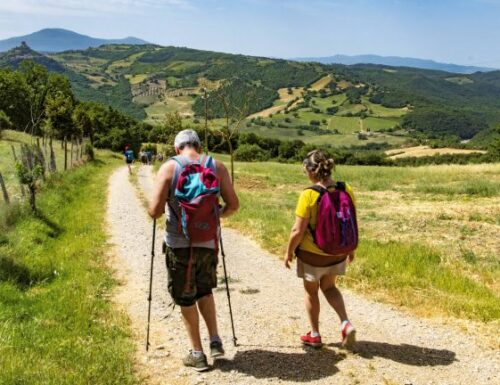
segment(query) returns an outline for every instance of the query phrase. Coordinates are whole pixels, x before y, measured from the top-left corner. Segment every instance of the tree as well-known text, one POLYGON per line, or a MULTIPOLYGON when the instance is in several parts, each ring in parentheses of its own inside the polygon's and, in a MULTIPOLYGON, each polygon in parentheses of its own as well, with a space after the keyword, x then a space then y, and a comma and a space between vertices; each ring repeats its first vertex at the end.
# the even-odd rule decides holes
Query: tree
POLYGON ((18 72, 8 69, 4 70, 0 70, 0 108, 7 116, 11 122, 13 127, 18 128, 24 128, 29 122, 28 89, 24 77, 18 72))
POLYGON ((240 101, 243 103, 239 106, 234 103, 230 97, 230 95, 227 91, 231 88, 227 81, 213 93, 222 106, 226 123, 225 125, 217 130, 219 134, 227 144, 229 148, 231 168, 231 180, 234 185, 234 148, 233 141, 238 135, 241 124, 248 116, 250 111, 250 107, 255 95, 254 89, 250 88, 248 92, 239 96, 240 101))
POLYGON ((20 72, 25 80, 27 91, 27 99, 29 120, 24 129, 25 132, 28 132, 32 135, 36 135, 40 134, 40 125, 42 122, 44 117, 46 97, 49 89, 49 74, 46 68, 31 61, 23 61, 20 66, 20 72))
POLYGON ((176 134, 183 129, 182 118, 177 111, 173 113, 166 113, 165 115, 163 124, 160 124, 155 126, 149 130, 149 134, 148 136, 149 142, 153 142, 165 144, 168 147, 166 148, 167 154, 165 155, 174 155, 175 153, 173 145, 176 134))
POLYGON ((77 129, 82 135, 90 138, 90 143, 93 144, 94 131, 96 128, 96 117, 93 108, 93 103, 80 102, 76 105, 73 111, 72 116, 72 120, 74 125, 77 129))
POLYGON ((50 93, 46 97, 44 108, 44 113, 46 117, 47 125, 51 127, 51 134, 56 133, 58 137, 64 140, 64 148, 65 152, 64 161, 64 169, 67 170, 67 140, 69 137, 72 141, 74 137, 81 138, 81 131, 78 131, 73 125, 72 117, 74 106, 74 99, 68 84, 68 80, 57 75, 50 79, 51 87, 50 93))
POLYGON ((43 163, 37 155, 35 146, 25 145, 21 147, 22 155, 22 162, 17 162, 16 167, 17 175, 20 183, 27 186, 30 194, 30 207, 34 213, 36 210, 36 194, 38 181, 43 177, 43 163))

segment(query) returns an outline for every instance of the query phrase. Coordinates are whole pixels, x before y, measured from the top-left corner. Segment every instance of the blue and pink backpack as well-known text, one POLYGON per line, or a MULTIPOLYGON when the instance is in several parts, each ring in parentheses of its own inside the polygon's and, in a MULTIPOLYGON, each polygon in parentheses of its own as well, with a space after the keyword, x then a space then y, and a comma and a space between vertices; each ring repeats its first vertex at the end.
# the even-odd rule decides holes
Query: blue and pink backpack
POLYGON ((337 182, 333 191, 326 189, 321 186, 315 185, 308 188, 320 193, 317 203, 318 211, 316 224, 314 230, 309 224, 309 229, 313 237, 315 244, 326 254, 339 256, 348 254, 352 252, 357 248, 358 242, 358 230, 355 206, 350 195, 346 190, 345 182, 337 182))
POLYGON ((191 252, 187 270, 186 291, 189 292, 191 288, 191 284, 190 280, 192 267, 192 245, 196 243, 205 242, 213 240, 215 249, 217 255, 218 251, 219 231, 219 201, 220 189, 219 180, 213 169, 209 165, 213 163, 213 158, 207 155, 202 155, 198 162, 191 162, 182 156, 177 156, 172 158, 180 165, 181 169, 175 185, 174 194, 180 205, 180 218, 178 218, 178 231, 189 241, 191 252))

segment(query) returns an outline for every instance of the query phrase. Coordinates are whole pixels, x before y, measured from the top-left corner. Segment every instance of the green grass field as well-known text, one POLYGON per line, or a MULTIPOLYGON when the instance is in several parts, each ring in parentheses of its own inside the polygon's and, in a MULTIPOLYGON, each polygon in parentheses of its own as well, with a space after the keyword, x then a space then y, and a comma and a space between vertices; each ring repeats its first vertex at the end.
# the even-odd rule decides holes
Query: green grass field
POLYGON ((363 97, 362 102, 370 112, 370 115, 375 117, 390 118, 394 118, 401 117, 406 114, 405 109, 401 108, 388 108, 378 104, 371 103, 367 97, 363 97))
MULTIPOLYGON (((373 298, 408 308, 420 315, 442 315, 491 322, 500 319, 500 268, 498 240, 500 236, 500 164, 461 166, 430 166, 415 168, 355 166, 338 166, 337 178, 352 183, 358 202, 361 242, 356 259, 342 283, 373 298)), ((271 163, 236 163, 236 185, 241 201, 241 211, 225 223, 250 235, 267 249, 278 255, 283 255, 294 216, 294 209, 299 193, 309 185, 298 165, 271 163)))
MULTIPOLYGON (((15 171, 15 164, 12 149, 12 145, 14 148, 19 161, 21 154, 20 147, 22 143, 31 143, 31 137, 28 135, 23 133, 10 130, 2 131, 2 136, 0 139, 0 172, 2 173, 8 192, 12 199, 19 199, 21 192, 15 171)), ((64 170, 64 151, 61 147, 61 142, 54 140, 53 142, 53 146, 56 157, 57 170, 64 170)), ((70 162, 70 145, 68 145, 68 166, 70 162)), ((76 148, 74 148, 75 154, 76 159, 76 148)))
POLYGON ((53 175, 39 194, 37 215, 32 215, 16 205, 7 210, 3 206, 0 218, 0 368, 0 384, 136 384, 133 366, 133 350, 126 317, 112 306, 110 299, 115 282, 106 263, 107 246, 105 229, 106 189, 108 174, 118 163, 117 156, 107 152, 98 152, 98 160, 74 169, 63 175, 53 175))

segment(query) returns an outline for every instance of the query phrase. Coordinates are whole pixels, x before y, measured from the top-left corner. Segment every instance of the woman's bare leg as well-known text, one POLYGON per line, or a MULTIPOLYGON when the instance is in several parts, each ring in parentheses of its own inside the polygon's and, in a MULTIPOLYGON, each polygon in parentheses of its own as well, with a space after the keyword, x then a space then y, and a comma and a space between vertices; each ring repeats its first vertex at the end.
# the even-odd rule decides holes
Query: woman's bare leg
POLYGON ((320 306, 318 294, 319 286, 319 282, 311 282, 304 280, 305 296, 305 305, 306 309, 309 319, 311 327, 311 331, 314 332, 319 333, 319 320, 320 306))
POLYGON ((347 320, 348 320, 344 302, 342 295, 338 289, 335 284, 337 275, 326 275, 321 278, 320 283, 320 287, 325 297, 329 303, 337 313, 339 317, 341 322, 347 320))

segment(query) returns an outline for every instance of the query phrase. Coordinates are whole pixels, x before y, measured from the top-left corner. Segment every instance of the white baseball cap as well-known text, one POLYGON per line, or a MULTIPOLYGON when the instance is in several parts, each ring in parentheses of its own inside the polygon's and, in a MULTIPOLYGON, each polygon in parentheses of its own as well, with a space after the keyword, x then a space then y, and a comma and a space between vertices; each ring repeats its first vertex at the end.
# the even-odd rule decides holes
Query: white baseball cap
POLYGON ((185 129, 187 130, 180 131, 176 136, 174 142, 174 146, 175 148, 179 148, 184 145, 189 144, 193 145, 200 146, 200 140, 198 135, 194 130, 190 129, 185 129))

